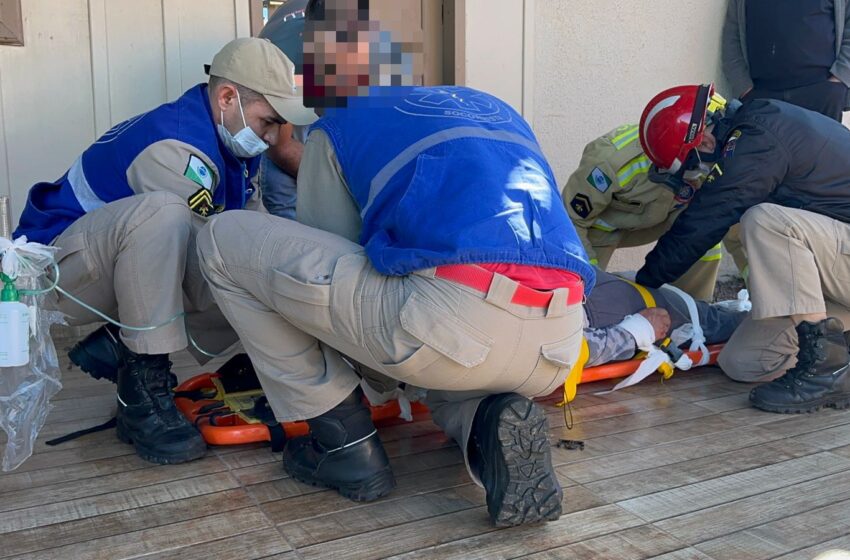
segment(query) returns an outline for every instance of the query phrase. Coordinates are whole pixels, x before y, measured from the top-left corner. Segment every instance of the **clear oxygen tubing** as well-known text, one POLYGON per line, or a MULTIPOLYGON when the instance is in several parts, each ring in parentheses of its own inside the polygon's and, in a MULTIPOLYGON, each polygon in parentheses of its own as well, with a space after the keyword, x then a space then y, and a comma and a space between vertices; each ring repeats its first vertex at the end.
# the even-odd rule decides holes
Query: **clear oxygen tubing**
MULTIPOLYGON (((48 288, 33 290, 17 290, 23 295, 40 295, 55 290, 82 307, 92 312, 106 321, 119 327, 125 329, 132 331, 151 331, 168 325, 185 316, 186 312, 181 312, 156 325, 144 326, 133 326, 127 325, 110 317, 106 314, 88 304, 59 287, 59 283, 60 271, 58 265, 55 261, 51 261, 51 265, 54 271, 53 283, 48 288)), ((200 347, 191 335, 187 326, 186 331, 189 342, 197 351, 206 356, 212 358, 216 358, 226 353, 226 351, 220 354, 211 353, 200 347)), ((33 265, 24 257, 20 255, 18 257, 25 265, 33 265)))

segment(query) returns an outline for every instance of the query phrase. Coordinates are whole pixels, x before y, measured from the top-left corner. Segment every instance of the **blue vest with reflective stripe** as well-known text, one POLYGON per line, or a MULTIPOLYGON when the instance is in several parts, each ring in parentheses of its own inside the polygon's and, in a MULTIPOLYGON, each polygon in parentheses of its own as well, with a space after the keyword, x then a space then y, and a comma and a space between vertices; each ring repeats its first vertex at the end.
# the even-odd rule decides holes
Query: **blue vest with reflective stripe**
POLYGON ((426 87, 376 88, 375 94, 365 98, 350 98, 348 108, 330 109, 314 126, 328 135, 354 199, 360 209, 363 225, 360 240, 376 270, 388 275, 401 275, 442 264, 465 263, 510 263, 567 269, 581 275, 589 292, 595 281, 595 273, 561 202, 554 176, 528 124, 507 104, 488 94, 465 87, 426 87))
POLYGON ((25 235, 32 241, 48 244, 79 217, 110 202, 136 194, 128 183, 127 170, 139 154, 151 144, 168 139, 179 140, 194 147, 213 162, 221 176, 213 194, 213 203, 229 209, 242 209, 251 193, 249 179, 256 171, 260 158, 241 160, 233 156, 219 141, 214 119, 210 110, 206 84, 201 84, 190 89, 178 99, 120 123, 107 132, 86 150, 57 182, 41 182, 32 187, 14 237, 25 235))

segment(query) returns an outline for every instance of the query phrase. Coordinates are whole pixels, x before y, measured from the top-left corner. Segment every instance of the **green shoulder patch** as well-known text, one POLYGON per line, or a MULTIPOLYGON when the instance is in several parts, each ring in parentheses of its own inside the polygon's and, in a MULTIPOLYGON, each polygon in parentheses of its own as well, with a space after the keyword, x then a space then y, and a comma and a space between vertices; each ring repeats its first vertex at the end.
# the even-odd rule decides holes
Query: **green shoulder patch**
POLYGON ((611 179, 598 167, 594 167, 593 169, 586 179, 592 186, 602 193, 604 193, 608 190, 612 183, 611 179))
POLYGON ((213 173, 205 163, 201 159, 194 155, 190 155, 190 156, 185 169, 183 175, 191 180, 205 189, 211 189, 213 182, 213 173))

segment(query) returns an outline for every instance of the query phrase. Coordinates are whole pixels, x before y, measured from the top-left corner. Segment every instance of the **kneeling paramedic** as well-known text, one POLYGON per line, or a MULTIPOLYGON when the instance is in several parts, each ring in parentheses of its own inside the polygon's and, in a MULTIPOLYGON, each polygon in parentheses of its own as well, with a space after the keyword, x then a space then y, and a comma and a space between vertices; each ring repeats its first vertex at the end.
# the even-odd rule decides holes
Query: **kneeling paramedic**
POLYGON ((710 114, 707 110, 714 89, 712 85, 682 86, 662 92, 649 103, 641 120, 641 141, 646 152, 660 171, 676 176, 701 165, 710 169, 707 183, 647 257, 646 264, 637 274, 637 282, 654 287, 677 277, 740 220, 742 237, 749 264, 749 286, 752 299, 752 316, 745 321, 720 356, 720 364, 730 377, 741 379, 767 377, 765 366, 786 369, 787 360, 777 359, 774 341, 796 335, 796 364, 779 377, 750 391, 752 405, 771 412, 808 412, 824 407, 850 407, 850 362, 841 319, 827 316, 827 306, 850 307, 850 157, 850 130, 828 117, 776 100, 753 100, 732 114, 710 114))
MULTIPOLYGON (((681 183, 667 184, 650 172, 651 163, 639 143, 638 125, 622 125, 585 145, 579 165, 563 186, 562 199, 592 262, 605 271, 616 249, 623 247, 635 247, 654 242, 665 233, 688 204, 704 178, 698 171, 690 173, 681 183)), ((712 299, 722 256, 720 243, 710 249, 674 283, 695 298, 706 300, 712 299)), ((743 269, 743 256, 735 253, 735 262, 743 269)))
POLYGON ((388 493, 395 484, 390 464, 363 400, 358 377, 343 355, 384 375, 429 390, 426 402, 436 423, 461 444, 472 478, 485 487, 490 518, 498 526, 558 519, 563 494, 552 467, 545 413, 528 398, 548 394, 562 384, 579 353, 582 329, 582 296, 593 286, 595 274, 561 203, 553 174, 528 124, 510 106, 491 95, 465 87, 396 87, 371 97, 350 97, 346 108, 329 108, 308 135, 299 175, 298 217, 314 216, 310 225, 238 211, 215 217, 197 237, 203 272, 222 311, 241 337, 279 422, 306 418, 312 434, 287 441, 283 456, 284 469, 297 480, 333 488, 353 500, 371 501, 388 493), (319 208, 301 212, 311 201, 334 208, 334 219, 326 219, 319 208), (358 230, 352 240, 335 232, 358 230))
MULTIPOLYGON (((128 328, 102 327, 71 350, 71 360, 95 377, 117 378, 118 390, 117 434, 121 440, 133 443, 140 457, 158 463, 177 463, 201 457, 207 448, 202 438, 177 410, 172 399, 173 380, 168 354, 188 347, 187 329, 204 349, 218 353, 236 341, 236 335, 219 312, 201 276, 194 247, 196 232, 214 212, 261 206, 249 180, 257 170, 259 154, 276 141, 276 134, 284 120, 307 125, 316 115, 304 106, 291 81, 293 66, 275 46, 261 39, 237 39, 224 46, 211 63, 209 84, 196 85, 175 101, 120 123, 91 145, 58 181, 33 186, 15 235, 58 247, 59 287, 88 305, 122 322, 128 328)), ((103 318, 60 294, 51 304, 67 315, 71 325, 85 325, 103 318)))

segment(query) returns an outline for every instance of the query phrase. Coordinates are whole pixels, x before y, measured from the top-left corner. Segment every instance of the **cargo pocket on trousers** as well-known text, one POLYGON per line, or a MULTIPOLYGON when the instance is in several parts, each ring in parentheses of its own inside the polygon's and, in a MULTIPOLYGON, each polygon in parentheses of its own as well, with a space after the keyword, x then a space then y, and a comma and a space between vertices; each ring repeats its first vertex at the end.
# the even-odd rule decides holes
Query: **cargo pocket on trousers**
POLYGON ((305 282, 277 269, 272 269, 270 282, 273 293, 275 310, 293 324, 311 328, 316 328, 330 332, 331 328, 330 309, 331 277, 314 278, 312 282, 305 282))
MULTIPOLYGON (((59 238, 54 244, 58 249, 56 256, 56 263, 59 269, 60 279, 60 286, 66 291, 73 295, 77 295, 95 282, 100 279, 100 273, 87 250, 88 246, 86 232, 80 232, 59 238)), ((54 289, 50 294, 53 304, 58 305, 66 298, 54 289)), ((54 274, 51 270, 49 274, 52 280, 54 274)))
POLYGON ((471 370, 485 361, 493 343, 490 337, 415 293, 406 301, 399 314, 402 329, 423 344, 402 362, 384 365, 388 374, 398 379, 413 383, 420 387, 445 390, 456 389, 470 389, 469 384, 475 385, 474 380, 468 380, 471 370))
POLYGON ((850 282, 850 240, 841 238, 839 238, 837 252, 832 268, 832 272, 836 279, 846 282, 850 282))
POLYGON ((542 345, 536 366, 525 382, 515 389, 515 392, 531 397, 548 395, 563 384, 574 363, 578 359, 583 331, 581 328, 564 339, 542 345))

